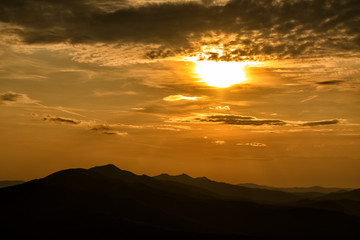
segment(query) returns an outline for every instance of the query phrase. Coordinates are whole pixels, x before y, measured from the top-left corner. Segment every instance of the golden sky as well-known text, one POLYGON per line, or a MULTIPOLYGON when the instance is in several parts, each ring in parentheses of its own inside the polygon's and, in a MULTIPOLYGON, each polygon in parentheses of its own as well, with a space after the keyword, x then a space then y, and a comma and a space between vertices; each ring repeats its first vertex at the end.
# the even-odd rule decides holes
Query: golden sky
POLYGON ((356 0, 280 0, 258 1, 252 0, 208 1, 52 0, 1 0, 0 8, 0 179, 30 179, 42 177, 61 169, 76 167, 88 167, 110 163, 138 174, 156 175, 162 173, 176 174, 185 173, 195 177, 204 176, 214 180, 235 183, 249 182, 278 186, 313 186, 360 187, 360 84, 360 2, 356 0))

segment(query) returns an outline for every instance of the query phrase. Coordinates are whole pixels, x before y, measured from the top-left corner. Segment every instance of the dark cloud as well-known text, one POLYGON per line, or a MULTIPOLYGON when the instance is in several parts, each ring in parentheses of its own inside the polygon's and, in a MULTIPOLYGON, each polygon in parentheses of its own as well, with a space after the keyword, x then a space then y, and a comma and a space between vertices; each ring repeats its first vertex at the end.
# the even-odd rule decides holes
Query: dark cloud
POLYGON ((317 82, 317 84, 322 85, 335 85, 340 84, 344 81, 338 80, 328 80, 330 81, 325 81, 317 82))
POLYGON ((96 125, 94 126, 90 129, 90 130, 98 132, 102 132, 107 131, 111 129, 109 126, 105 125, 96 125))
POLYGON ((129 134, 126 132, 121 132, 114 130, 108 125, 102 124, 98 124, 100 125, 96 125, 90 128, 90 130, 103 134, 108 135, 117 135, 124 136, 129 134))
POLYGON ((7 91, 9 92, 0 93, 0 104, 4 104, 21 103, 33 103, 37 102, 37 101, 30 99, 26 94, 13 92, 14 91, 7 91))
POLYGON ((101 132, 103 134, 108 135, 112 135, 125 136, 129 134, 126 132, 112 131, 105 131, 101 132))
POLYGON ((160 43, 165 42, 177 42, 184 39, 189 33, 194 32, 193 25, 201 28, 204 21, 204 17, 207 18, 207 8, 200 4, 190 3, 174 4, 170 3, 146 5, 145 6, 124 8, 114 12, 107 12, 98 7, 97 1, 90 1, 52 0, 48 1, 44 0, 5 0, 0 3, 1 10, 0 15, 0 19, 5 22, 14 23, 25 27, 21 34, 25 41, 29 43, 60 42, 67 41, 75 43, 84 42, 105 42, 128 41, 160 43), (196 18, 202 19, 196 22, 196 18))
POLYGON ((308 122, 300 125, 305 126, 310 126, 310 127, 314 126, 327 125, 331 125, 339 123, 339 120, 333 119, 335 120, 324 120, 322 121, 308 122))
POLYGON ((47 121, 53 122, 61 124, 68 124, 73 126, 82 127, 91 131, 96 132, 100 134, 111 135, 125 136, 129 134, 126 132, 122 132, 115 130, 110 126, 106 124, 99 124, 94 121, 79 120, 71 118, 60 117, 58 116, 47 115, 42 117, 42 120, 47 121))
POLYGON ((306 126, 311 127, 325 125, 331 125, 339 123, 339 120, 335 119, 331 120, 326 120, 307 122, 303 122, 299 123, 299 122, 290 121, 275 119, 260 119, 253 116, 246 116, 231 114, 210 114, 206 115, 202 115, 198 117, 194 117, 189 119, 183 119, 179 121, 184 122, 190 122, 215 123, 233 125, 246 125, 261 126, 263 125, 282 126, 286 125, 291 126, 306 126))
POLYGON ((22 94, 17 93, 13 92, 9 91, 11 92, 8 92, 0 94, 0 97, 1 101, 5 101, 6 103, 6 101, 15 102, 20 99, 24 97, 24 95, 22 94))
POLYGON ((208 57, 214 60, 241 60, 255 56, 270 56, 274 58, 287 58, 302 55, 308 55, 315 56, 332 52, 348 52, 360 49, 360 0, 299 0, 295 1, 261 0, 232 0, 223 6, 210 3, 214 1, 202 1, 206 4, 190 2, 166 3, 124 7, 127 3, 121 0, 119 5, 112 1, 106 1, 106 9, 103 7, 102 1, 43 0, 1 0, 0 5, 0 21, 11 23, 22 27, 19 33, 27 43, 45 43, 68 42, 74 43, 121 42, 156 43, 162 46, 158 49, 154 49, 147 53, 148 58, 156 58, 181 53, 192 54, 203 44, 220 44, 219 39, 206 41, 201 41, 205 36, 224 34, 237 36, 230 40, 222 40, 225 54, 221 56, 209 53, 208 57), (106 11, 111 9, 112 3, 115 11, 106 11))
POLYGON ((49 121, 62 124, 78 125, 83 121, 69 118, 60 117, 48 115, 47 115, 43 117, 42 120, 47 121, 49 121))
POLYGON ((258 119, 254 117, 250 116, 246 116, 227 114, 220 114, 218 115, 210 115, 194 118, 195 121, 203 122, 218 123, 234 125, 258 125, 256 126, 263 125, 284 125, 287 123, 281 120, 280 120, 258 119))

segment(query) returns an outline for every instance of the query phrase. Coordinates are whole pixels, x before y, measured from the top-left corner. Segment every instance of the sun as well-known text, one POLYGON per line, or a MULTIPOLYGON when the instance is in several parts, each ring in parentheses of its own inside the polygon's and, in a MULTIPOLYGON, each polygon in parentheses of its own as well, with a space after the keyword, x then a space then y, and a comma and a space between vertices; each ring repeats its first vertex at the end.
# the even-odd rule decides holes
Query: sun
POLYGON ((241 62, 236 62, 214 61, 196 61, 194 71, 198 76, 198 77, 202 79, 198 82, 203 82, 209 86, 220 88, 226 88, 231 86, 237 84, 241 83, 247 80, 245 70, 246 65, 241 62))

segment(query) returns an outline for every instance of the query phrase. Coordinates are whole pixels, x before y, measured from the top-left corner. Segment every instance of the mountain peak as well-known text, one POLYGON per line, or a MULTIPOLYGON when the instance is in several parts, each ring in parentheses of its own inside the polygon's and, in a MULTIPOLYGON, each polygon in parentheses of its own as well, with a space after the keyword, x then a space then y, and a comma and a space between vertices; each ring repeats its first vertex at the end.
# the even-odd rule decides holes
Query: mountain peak
POLYGON ((100 170, 103 171, 117 171, 121 170, 120 171, 122 170, 120 169, 114 165, 112 164, 108 164, 106 165, 100 166, 96 166, 89 169, 90 170, 96 171, 100 170))
POLYGON ((180 177, 189 178, 193 178, 188 175, 184 173, 181 174, 177 176, 180 177))
POLYGON ((170 178, 174 178, 178 180, 179 181, 184 181, 189 182, 189 181, 191 182, 195 180, 195 179, 188 175, 184 173, 181 173, 183 174, 172 176, 170 176, 170 178))
POLYGON ((211 180, 204 176, 203 177, 199 177, 195 178, 198 180, 205 181, 211 181, 211 180))
POLYGON ((88 170, 103 175, 107 177, 114 178, 132 177, 136 176, 136 175, 128 171, 122 170, 114 165, 112 164, 108 164, 106 165, 93 167, 88 170))
POLYGON ((161 174, 155 177, 156 178, 162 180, 168 180, 181 182, 185 181, 186 182, 192 181, 195 179, 193 178, 188 175, 184 173, 183 173, 179 175, 171 175, 164 173, 162 174, 161 174))

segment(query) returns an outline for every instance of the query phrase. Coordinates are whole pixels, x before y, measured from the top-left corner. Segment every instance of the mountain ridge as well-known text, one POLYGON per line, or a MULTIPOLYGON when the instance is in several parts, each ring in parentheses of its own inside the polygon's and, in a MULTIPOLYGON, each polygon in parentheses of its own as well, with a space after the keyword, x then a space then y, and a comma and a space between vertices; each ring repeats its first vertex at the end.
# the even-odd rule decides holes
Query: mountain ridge
POLYGON ((238 186, 242 186, 252 188, 259 188, 263 189, 272 190, 282 191, 294 193, 313 192, 325 193, 325 194, 329 193, 346 191, 353 190, 353 188, 345 188, 329 187, 325 187, 314 185, 316 186, 306 187, 276 187, 264 185, 260 185, 252 183, 243 183, 241 184, 235 184, 238 186))

